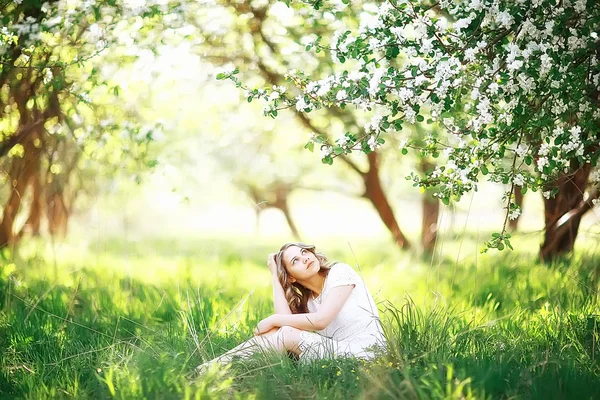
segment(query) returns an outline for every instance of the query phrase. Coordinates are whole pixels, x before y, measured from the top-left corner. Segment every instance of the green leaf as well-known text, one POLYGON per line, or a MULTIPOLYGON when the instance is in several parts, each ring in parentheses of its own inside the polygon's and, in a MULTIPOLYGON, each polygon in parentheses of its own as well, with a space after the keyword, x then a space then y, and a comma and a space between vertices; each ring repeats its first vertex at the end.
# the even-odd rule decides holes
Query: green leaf
POLYGON ((449 205, 450 201, 451 200, 447 197, 444 197, 440 199, 442 200, 443 204, 448 205, 449 205))
POLYGON ((504 250, 505 247, 503 243, 499 243, 497 248, 501 251, 504 250))
POLYGON ((307 149, 312 152, 314 151, 314 142, 310 141, 309 142, 308 141, 304 147, 306 149, 307 149))
POLYGON ((481 166, 481 171, 483 175, 487 175, 489 172, 488 168, 484 165, 481 166))
POLYGON ((401 152, 403 155, 407 155, 408 154, 408 150, 406 148, 402 148, 401 152))
POLYGON ((418 115, 416 118, 418 122, 422 122, 424 121, 424 117, 422 115, 418 115))

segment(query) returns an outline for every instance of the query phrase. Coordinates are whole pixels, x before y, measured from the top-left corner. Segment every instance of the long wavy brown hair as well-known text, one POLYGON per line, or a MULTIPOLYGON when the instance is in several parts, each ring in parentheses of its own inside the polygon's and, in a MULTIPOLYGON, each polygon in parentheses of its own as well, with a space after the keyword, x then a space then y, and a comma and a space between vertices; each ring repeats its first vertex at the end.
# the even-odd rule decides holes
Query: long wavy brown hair
POLYGON ((312 291, 306 288, 297 282, 290 282, 290 276, 283 262, 283 254, 285 250, 292 246, 296 246, 309 251, 315 255, 320 264, 319 274, 326 276, 331 268, 336 262, 329 262, 327 258, 324 254, 316 252, 315 246, 297 242, 284 244, 276 255, 275 260, 277 267, 277 275, 283 289, 291 311, 294 314, 309 312, 307 304, 312 291))

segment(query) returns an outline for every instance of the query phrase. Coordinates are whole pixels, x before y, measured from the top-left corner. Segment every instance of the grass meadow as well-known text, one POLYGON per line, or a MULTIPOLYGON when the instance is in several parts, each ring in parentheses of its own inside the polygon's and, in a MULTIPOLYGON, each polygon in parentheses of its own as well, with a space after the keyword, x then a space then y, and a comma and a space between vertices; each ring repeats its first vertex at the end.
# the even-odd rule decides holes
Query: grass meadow
POLYGON ((282 244, 266 240, 250 244, 250 240, 160 239, 137 242, 116 238, 81 246, 68 243, 47 248, 40 243, 28 243, 15 253, 4 252, 0 264, 0 397, 26 399, 66 398, 89 399, 194 399, 214 398, 383 399, 585 399, 600 398, 600 313, 598 291, 600 264, 594 252, 580 248, 573 256, 548 266, 539 264, 535 256, 539 237, 519 239, 516 252, 479 254, 475 241, 447 242, 442 253, 454 256, 428 260, 399 252, 386 244, 367 242, 351 245, 332 242, 319 246, 330 258, 346 262, 359 270, 378 303, 388 341, 387 351, 371 362, 341 359, 301 363, 282 355, 262 354, 196 378, 190 376, 194 367, 249 338, 257 322, 272 313, 270 278, 265 263, 266 255, 282 244))

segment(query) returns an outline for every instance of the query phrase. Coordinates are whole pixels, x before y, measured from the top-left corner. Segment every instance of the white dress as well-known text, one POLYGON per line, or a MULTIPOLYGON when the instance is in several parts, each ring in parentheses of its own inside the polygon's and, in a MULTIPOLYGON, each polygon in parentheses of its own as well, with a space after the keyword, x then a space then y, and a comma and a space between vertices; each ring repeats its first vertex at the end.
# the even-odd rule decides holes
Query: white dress
POLYGON ((326 278, 322 292, 316 299, 310 298, 308 302, 308 312, 316 312, 326 300, 333 288, 344 285, 353 285, 354 287, 349 297, 337 315, 325 329, 314 332, 301 331, 300 352, 300 358, 305 360, 342 357, 354 357, 366 359, 371 359, 375 355, 373 351, 376 346, 384 347, 385 341, 377 307, 362 278, 348 264, 336 263, 330 270, 326 278))

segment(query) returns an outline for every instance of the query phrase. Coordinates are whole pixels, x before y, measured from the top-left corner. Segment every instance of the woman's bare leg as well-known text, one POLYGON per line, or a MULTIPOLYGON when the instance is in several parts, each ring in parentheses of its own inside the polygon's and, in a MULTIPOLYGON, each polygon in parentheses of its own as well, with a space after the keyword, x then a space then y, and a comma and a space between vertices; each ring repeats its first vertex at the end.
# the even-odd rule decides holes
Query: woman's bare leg
POLYGON ((289 326, 285 326, 280 328, 275 328, 261 335, 259 335, 239 345, 220 356, 197 367, 197 370, 202 371, 208 368, 209 366, 217 363, 222 364, 227 364, 235 357, 246 358, 254 354, 267 351, 276 351, 281 352, 290 351, 299 355, 300 330, 289 326))

